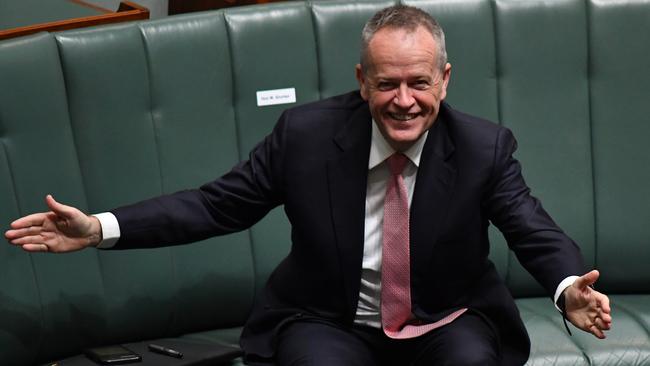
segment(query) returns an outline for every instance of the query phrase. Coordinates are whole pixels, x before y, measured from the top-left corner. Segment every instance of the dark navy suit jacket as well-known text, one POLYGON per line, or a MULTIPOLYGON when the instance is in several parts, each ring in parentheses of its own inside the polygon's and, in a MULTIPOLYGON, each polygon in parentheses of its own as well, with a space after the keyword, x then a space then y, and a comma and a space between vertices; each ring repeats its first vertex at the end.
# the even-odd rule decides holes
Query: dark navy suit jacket
MULTIPOLYGON (((274 272, 256 303, 242 335, 242 345, 247 355, 272 355, 274 334, 284 324, 300 317, 322 317, 351 327, 355 314, 359 291, 364 240, 365 197, 372 123, 368 105, 356 91, 340 96, 290 109, 282 115, 272 133, 253 149, 248 160, 241 163, 225 175, 197 189, 157 198, 114 210, 122 232, 117 248, 149 247, 189 242, 246 229, 263 217, 272 208, 283 205, 292 227, 292 250, 274 272)), ((512 156, 517 144, 510 130, 492 123, 460 113, 443 102, 438 118, 431 128, 424 146, 412 201, 410 221, 412 302, 413 314, 425 321, 435 321, 463 306, 482 316, 498 331, 505 364, 523 364, 528 357, 530 343, 513 299, 488 258, 489 246, 487 230, 490 221, 500 229, 521 262, 551 295, 560 281, 570 275, 581 274, 584 268, 579 249, 556 225, 529 191, 522 177, 519 163, 512 156)))

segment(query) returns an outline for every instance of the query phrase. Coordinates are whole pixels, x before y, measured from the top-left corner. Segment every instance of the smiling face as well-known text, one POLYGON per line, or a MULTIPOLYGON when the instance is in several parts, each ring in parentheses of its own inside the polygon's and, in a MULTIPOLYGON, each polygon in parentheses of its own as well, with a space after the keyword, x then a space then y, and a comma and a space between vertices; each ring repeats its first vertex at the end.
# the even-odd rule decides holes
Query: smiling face
POLYGON ((450 77, 451 65, 447 62, 442 69, 438 66, 437 46, 431 33, 421 26, 413 31, 388 26, 376 32, 368 44, 368 68, 363 70, 360 64, 356 66, 356 75, 360 86, 361 96, 368 102, 372 116, 385 139, 396 151, 405 151, 426 131, 431 127, 437 117, 441 101, 446 97, 446 90, 450 77))

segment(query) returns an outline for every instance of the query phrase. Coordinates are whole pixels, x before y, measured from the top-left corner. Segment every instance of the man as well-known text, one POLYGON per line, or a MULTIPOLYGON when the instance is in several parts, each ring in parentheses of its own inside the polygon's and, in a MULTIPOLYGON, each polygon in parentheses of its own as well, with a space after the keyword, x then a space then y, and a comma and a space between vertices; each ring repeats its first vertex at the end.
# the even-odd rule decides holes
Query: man
POLYGON ((453 110, 444 101, 452 67, 447 63, 443 31, 429 15, 416 8, 399 5, 379 11, 363 28, 361 62, 355 69, 361 90, 285 111, 272 133, 251 152, 250 159, 237 165, 231 172, 201 188, 152 199, 93 217, 46 197, 50 212, 30 215, 13 222, 6 238, 29 251, 66 252, 92 246, 124 248, 147 247, 188 242, 245 229, 282 203, 292 226, 292 251, 275 271, 256 303, 241 337, 248 360, 262 363, 272 360, 279 365, 514 365, 525 363, 531 346, 514 302, 487 256, 489 243, 487 237, 488 220, 498 226, 522 263, 565 310, 565 316, 576 326, 602 339, 612 324, 608 298, 589 287, 600 276, 596 270, 576 278, 584 269, 578 248, 553 222, 525 185, 519 164, 512 156, 517 144, 509 130, 453 110))

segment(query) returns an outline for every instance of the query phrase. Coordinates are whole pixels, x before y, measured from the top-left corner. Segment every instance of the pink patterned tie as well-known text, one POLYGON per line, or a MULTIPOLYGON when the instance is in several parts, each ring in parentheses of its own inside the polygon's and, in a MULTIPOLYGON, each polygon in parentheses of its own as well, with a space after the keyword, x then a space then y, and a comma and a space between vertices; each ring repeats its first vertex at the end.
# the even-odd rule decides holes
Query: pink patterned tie
POLYGON ((408 157, 400 153, 396 153, 387 159, 391 175, 388 181, 384 205, 382 266, 381 307, 382 326, 385 334, 391 338, 400 339, 413 338, 450 323, 468 309, 461 309, 434 323, 419 325, 408 324, 413 318, 411 311, 409 235, 409 211, 407 190, 401 173, 408 162, 408 157))

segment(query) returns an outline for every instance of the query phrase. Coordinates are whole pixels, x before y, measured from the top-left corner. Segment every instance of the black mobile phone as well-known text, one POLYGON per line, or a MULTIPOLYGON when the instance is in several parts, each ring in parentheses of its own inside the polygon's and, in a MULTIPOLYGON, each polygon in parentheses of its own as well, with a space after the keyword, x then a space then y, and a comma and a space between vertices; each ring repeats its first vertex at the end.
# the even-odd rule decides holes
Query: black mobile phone
POLYGON ((87 349, 84 352, 87 357, 96 362, 102 365, 114 365, 138 362, 141 362, 141 356, 125 347, 118 345, 113 345, 111 346, 99 347, 87 349))

